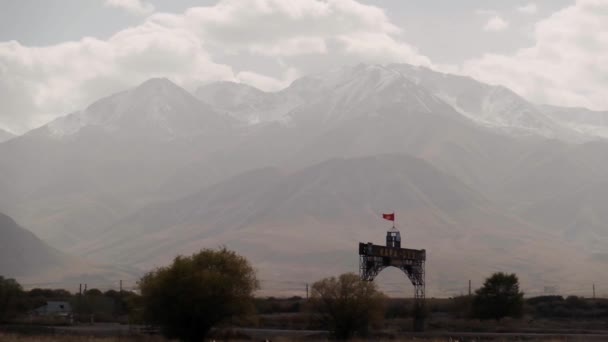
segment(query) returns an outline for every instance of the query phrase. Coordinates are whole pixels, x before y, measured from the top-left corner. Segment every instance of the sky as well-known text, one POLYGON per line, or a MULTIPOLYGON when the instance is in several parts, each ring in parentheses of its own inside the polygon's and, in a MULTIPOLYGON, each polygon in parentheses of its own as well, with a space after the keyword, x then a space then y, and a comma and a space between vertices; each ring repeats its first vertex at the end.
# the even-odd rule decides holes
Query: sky
POLYGON ((19 134, 74 111, 80 110, 101 97, 132 87, 152 77, 166 77, 191 91, 201 85, 220 80, 246 83, 267 91, 280 90, 301 76, 356 63, 405 63, 423 66, 439 71, 466 75, 487 83, 504 85, 533 102, 608 111, 608 0, 540 0, 534 1, 414 0, 200 0, 0 0, 0 128, 19 134))

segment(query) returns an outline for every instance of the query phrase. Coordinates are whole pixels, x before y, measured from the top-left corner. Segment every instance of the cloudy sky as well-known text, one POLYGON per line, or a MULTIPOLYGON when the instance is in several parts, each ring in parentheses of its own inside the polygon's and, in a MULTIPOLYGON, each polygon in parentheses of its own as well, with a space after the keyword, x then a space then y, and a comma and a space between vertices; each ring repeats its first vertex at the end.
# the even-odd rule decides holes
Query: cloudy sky
POLYGON ((407 63, 426 66, 439 71, 465 74, 485 82, 504 85, 534 102, 608 110, 608 0, 540 0, 536 1, 426 0, 214 0, 0 0, 0 128, 21 133, 57 117, 82 108, 100 97, 134 86, 151 77, 167 77, 190 90, 202 84, 218 80, 244 82, 268 91, 281 89, 299 76, 345 65, 360 63, 407 63))

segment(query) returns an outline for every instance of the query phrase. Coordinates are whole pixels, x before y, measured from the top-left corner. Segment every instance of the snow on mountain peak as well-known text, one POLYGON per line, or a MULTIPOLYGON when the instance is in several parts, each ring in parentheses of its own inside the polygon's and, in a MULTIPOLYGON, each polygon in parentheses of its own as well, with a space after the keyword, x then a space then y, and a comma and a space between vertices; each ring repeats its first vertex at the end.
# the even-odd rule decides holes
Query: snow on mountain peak
POLYGON ((589 123, 571 122, 555 115, 529 102, 505 87, 488 85, 468 77, 437 72, 428 68, 403 64, 379 65, 360 64, 353 66, 347 66, 299 78, 288 87, 278 92, 265 92, 245 84, 229 82, 217 82, 200 87, 195 93, 202 103, 186 91, 165 78, 153 78, 133 89, 101 99, 84 110, 54 121, 47 126, 53 136, 65 136, 74 134, 86 126, 97 126, 107 131, 120 130, 152 130, 168 137, 195 134, 210 122, 235 119, 249 125, 271 122, 295 124, 301 120, 314 120, 321 123, 336 122, 362 115, 373 116, 391 110, 456 116, 487 128, 513 135, 532 135, 574 141, 607 136, 608 129, 589 123), (209 115, 215 111, 228 115, 209 115))
POLYGON ((149 95, 170 95, 175 96, 175 94, 185 92, 185 91, 167 78, 151 78, 131 90, 132 93, 142 96, 149 95))
POLYGON ((0 129, 0 143, 1 143, 8 140, 16 136, 10 132, 0 129))
POLYGON ((403 64, 393 64, 388 67, 398 71, 418 85, 426 88, 443 101, 447 103, 463 116, 478 125, 512 135, 533 135, 549 138, 555 138, 573 141, 577 141, 581 139, 579 135, 539 110, 536 106, 515 93, 506 87, 485 84, 466 76, 447 74, 439 72, 423 67, 419 67, 403 64))
POLYGON ((303 94, 308 98, 307 103, 317 107, 313 110, 309 110, 306 114, 295 111, 289 114, 294 118, 307 121, 315 118, 326 124, 352 119, 359 116, 373 117, 396 111, 400 113, 435 113, 443 115, 454 110, 425 88, 418 85, 398 71, 381 65, 373 65, 359 64, 355 66, 344 67, 325 73, 309 76, 295 82, 284 91, 303 94))
POLYGON ((72 135, 80 131, 84 126, 96 127, 108 132, 117 131, 163 136, 167 138, 194 134, 220 123, 224 118, 218 115, 208 106, 166 78, 153 78, 130 90, 118 93, 97 101, 83 110, 55 120, 47 126, 52 136, 59 137, 72 135))
POLYGON ((204 102, 211 105, 220 112, 223 112, 240 121, 252 125, 268 122, 288 123, 286 114, 296 107, 304 102, 299 95, 286 92, 275 92, 277 93, 266 92, 245 84, 225 81, 221 81, 199 87, 195 92, 196 96, 204 102))
POLYGON ((608 111, 594 111, 584 108, 564 107, 560 107, 545 105, 538 106, 539 110, 559 122, 563 125, 572 129, 586 136, 608 139, 608 111))

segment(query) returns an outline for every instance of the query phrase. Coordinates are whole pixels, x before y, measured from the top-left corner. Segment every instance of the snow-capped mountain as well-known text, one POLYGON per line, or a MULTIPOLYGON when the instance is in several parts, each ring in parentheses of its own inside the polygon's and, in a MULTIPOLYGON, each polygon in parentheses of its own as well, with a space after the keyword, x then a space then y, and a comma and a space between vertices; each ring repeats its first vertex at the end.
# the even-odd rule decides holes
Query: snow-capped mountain
POLYGON ((289 88, 284 91, 300 93, 302 98, 309 97, 305 110, 295 109, 287 115, 296 122, 301 121, 307 122, 314 121, 327 125, 340 124, 361 116, 368 117, 376 117, 396 112, 409 113, 426 113, 430 115, 443 115, 452 111, 452 108, 424 88, 417 85, 400 73, 382 66, 361 64, 349 69, 344 69, 329 73, 324 77, 317 76, 307 80, 297 81, 289 88))
POLYGON ((420 67, 403 64, 394 64, 386 67, 399 72, 417 84, 428 89, 434 94, 453 107, 456 111, 477 124, 513 135, 528 135, 559 139, 570 141, 584 140, 584 138, 568 127, 538 109, 536 105, 529 102, 509 89, 502 86, 494 86, 482 83, 469 77, 440 73, 424 67, 420 67))
POLYGON ((594 111, 584 108, 557 107, 557 106, 542 105, 538 108, 547 115, 559 122, 563 125, 573 129, 583 135, 588 136, 608 139, 608 111, 594 111))
POLYGON ((158 78, 148 80, 136 88, 107 97, 96 102, 83 110, 58 119, 43 127, 51 136, 64 137, 76 134, 84 128, 93 128, 102 130, 106 132, 126 132, 126 134, 141 134, 157 139, 187 138, 225 128, 231 124, 230 119, 219 115, 207 105, 198 100, 189 93, 167 79, 158 78))
POLYGON ((326 125, 347 121, 361 115, 368 116, 375 116, 384 108, 397 105, 400 110, 432 113, 440 113, 452 110, 447 104, 424 88, 419 86, 397 71, 382 66, 361 64, 356 66, 341 68, 324 73, 302 77, 296 80, 286 89, 273 93, 263 92, 250 86, 229 82, 218 82, 201 87, 196 91, 197 97, 210 104, 218 111, 224 112, 244 122, 255 124, 266 122, 278 122, 289 123, 293 121, 306 122, 314 121, 326 125))
MULTIPOLYGON (((299 107, 317 105, 317 119, 329 123, 359 115, 375 116, 379 107, 397 104, 404 110, 438 113, 445 113, 447 105, 456 113, 477 125, 508 135, 540 137, 576 142, 586 141, 605 136, 603 128, 592 123, 587 124, 565 120, 561 112, 568 113, 569 109, 551 111, 530 102, 505 87, 485 84, 468 77, 437 72, 427 68, 401 64, 383 66, 360 64, 302 77, 296 80, 287 88, 275 93, 262 92, 250 86, 227 82, 213 83, 198 89, 196 93, 199 98, 210 104, 219 111, 228 113, 243 122, 254 124, 273 121, 290 122, 298 116, 299 107), (348 111, 338 113, 335 108, 348 111)), ((307 117, 305 121, 313 118, 307 117)))
POLYGON ((8 195, 0 197, 0 207, 14 208, 9 213, 56 247, 63 247, 95 233, 95 229, 111 222, 135 207, 148 201, 158 186, 177 170, 230 144, 235 140, 234 120, 227 116, 217 113, 188 92, 165 79, 152 79, 133 89, 98 100, 83 110, 58 119, 48 124, 0 145, 0 193, 8 195))
MULTIPOLYGON (((372 230, 377 218, 371 211, 392 204, 416 224, 411 228, 420 239, 438 231, 437 240, 458 231, 461 247, 484 246, 471 254, 455 253, 434 240, 423 241, 436 247, 433 258, 449 265, 452 260, 471 265, 470 258, 483 258, 507 245, 523 250, 524 243, 544 239, 537 249, 553 251, 547 254, 531 252, 530 258, 549 257, 532 268, 526 260, 515 263, 525 275, 532 278, 552 262, 555 248, 608 254, 602 222, 594 221, 605 208, 603 197, 580 186, 603 189, 608 182, 608 140, 586 141, 594 138, 588 131, 573 129, 574 125, 604 126, 604 117, 597 113, 535 106, 504 87, 490 86, 471 79, 405 65, 358 65, 300 78, 279 92, 268 93, 241 84, 222 82, 198 88, 197 97, 165 79, 154 79, 132 89, 104 98, 81 110, 0 145, 0 208, 55 246, 86 256, 94 246, 107 260, 121 261, 114 256, 143 265, 202 247, 213 247, 224 243, 242 248, 268 269, 290 269, 295 261, 309 269, 319 255, 344 246, 335 269, 347 268, 352 240, 334 241, 347 226, 358 229, 359 237, 372 230), (581 216, 575 227, 592 225, 593 229, 581 230, 581 238, 569 239, 573 231, 566 222, 556 230, 546 213, 568 205, 579 206, 568 212, 581 216), (284 240, 289 249, 277 251, 265 242, 270 238, 284 240), (331 238, 322 245, 314 244, 325 231, 331 238), (314 254, 302 252, 318 248, 314 254)), ((546 275, 570 274, 577 265, 564 265, 562 271, 546 275)), ((500 261, 507 266, 512 264, 507 256, 500 261)))
POLYGON ((282 121, 286 119, 286 114, 294 108, 303 103, 303 99, 284 92, 271 93, 262 91, 249 85, 230 82, 216 82, 198 88, 195 92, 196 96, 204 102, 213 106, 217 111, 229 114, 232 117, 242 122, 249 124, 256 124, 265 122, 282 121))

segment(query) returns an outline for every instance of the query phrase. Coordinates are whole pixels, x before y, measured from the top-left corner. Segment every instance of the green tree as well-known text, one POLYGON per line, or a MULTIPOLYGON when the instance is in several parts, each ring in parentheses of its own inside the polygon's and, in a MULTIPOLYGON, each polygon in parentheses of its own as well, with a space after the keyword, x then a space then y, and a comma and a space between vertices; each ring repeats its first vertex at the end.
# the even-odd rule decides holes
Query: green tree
POLYGON ((485 280, 484 285, 476 291, 472 304, 473 316, 482 319, 494 319, 499 320, 504 317, 508 316, 513 317, 522 317, 524 301, 523 298, 524 293, 520 291, 518 277, 514 274, 508 274, 500 272, 494 274, 485 280))
POLYGON ((224 248, 216 250, 205 249, 189 257, 178 256, 170 266, 159 268, 145 275, 139 282, 143 317, 147 322, 159 325, 165 335, 170 338, 177 338, 184 341, 201 341, 213 327, 229 318, 247 313, 253 308, 253 292, 260 287, 254 270, 246 258, 224 248))
POLYGON ((380 323, 384 315, 385 303, 385 296, 377 288, 375 283, 360 280, 359 275, 348 273, 339 276, 322 279, 312 285, 311 300, 311 306, 313 311, 321 321, 325 323, 334 336, 339 339, 348 339, 356 333, 362 336, 366 336, 371 325, 380 323))
POLYGON ((86 291, 85 294, 87 296, 102 296, 103 294, 101 290, 94 288, 86 291))
POLYGON ((21 286, 15 279, 7 278, 0 276, 0 322, 8 320, 15 317, 22 310, 21 306, 22 306, 21 300, 24 293, 21 286))

